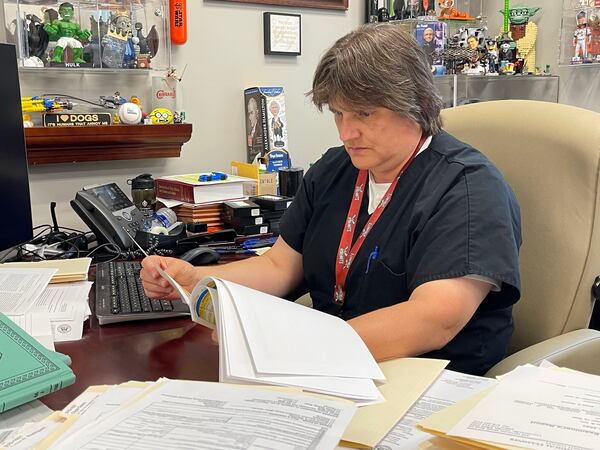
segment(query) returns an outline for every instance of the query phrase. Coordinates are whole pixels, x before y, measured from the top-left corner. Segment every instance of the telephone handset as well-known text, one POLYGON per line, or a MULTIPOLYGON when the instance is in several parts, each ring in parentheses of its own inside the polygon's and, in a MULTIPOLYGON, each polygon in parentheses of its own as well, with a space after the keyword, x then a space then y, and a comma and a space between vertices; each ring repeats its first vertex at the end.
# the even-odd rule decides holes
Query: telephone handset
POLYGON ((72 207, 96 236, 99 244, 106 243, 112 243, 125 250, 132 248, 134 244, 132 240, 136 236, 136 232, 143 228, 145 216, 131 201, 115 183, 111 183, 103 185, 90 187, 77 192, 75 197, 70 203, 72 207))

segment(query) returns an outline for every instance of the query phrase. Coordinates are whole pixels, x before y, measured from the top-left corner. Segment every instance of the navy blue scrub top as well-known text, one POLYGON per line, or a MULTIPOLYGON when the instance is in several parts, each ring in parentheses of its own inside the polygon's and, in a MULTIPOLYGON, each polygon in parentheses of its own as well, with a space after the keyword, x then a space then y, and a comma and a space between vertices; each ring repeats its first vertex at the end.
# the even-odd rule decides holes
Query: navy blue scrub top
MULTIPOLYGON (((305 286, 311 295, 314 308, 347 320, 372 311, 406 301, 417 286, 429 281, 478 274, 497 280, 501 285, 501 291, 489 293, 472 318, 458 335, 443 348, 421 356, 450 359, 448 368, 467 373, 482 374, 504 357, 509 338, 513 331, 512 306, 520 297, 520 280, 518 266, 518 252, 521 242, 519 207, 514 194, 497 169, 478 151, 443 131, 433 136, 429 147, 418 155, 400 179, 390 203, 364 242, 350 269, 346 283, 346 298, 343 307, 332 302, 335 279, 335 261, 342 229, 346 218, 358 171, 351 163, 344 147, 332 148, 308 171, 296 196, 281 222, 281 235, 287 244, 302 254, 305 286), (376 248, 377 258, 368 258, 376 248)), ((365 190, 354 241, 368 220, 368 189, 365 190)))

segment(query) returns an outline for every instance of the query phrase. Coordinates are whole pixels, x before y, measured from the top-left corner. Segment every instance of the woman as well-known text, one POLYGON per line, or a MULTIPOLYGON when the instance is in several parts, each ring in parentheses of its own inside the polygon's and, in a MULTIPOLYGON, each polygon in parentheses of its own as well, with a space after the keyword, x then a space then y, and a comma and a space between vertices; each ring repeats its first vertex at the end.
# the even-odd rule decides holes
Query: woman
POLYGON ((434 92, 433 81, 426 59, 414 38, 392 24, 366 25, 338 40, 322 58, 316 70, 310 95, 318 109, 329 106, 344 146, 330 149, 307 173, 299 191, 281 223, 281 236, 271 250, 259 257, 215 267, 194 267, 175 259, 151 257, 144 260, 141 275, 146 292, 151 297, 177 297, 155 269, 159 264, 190 291, 201 278, 210 274, 282 297, 304 285, 311 295, 314 308, 343 317, 356 330, 377 360, 419 355, 451 359, 451 369, 480 375, 503 357, 512 331, 511 308, 519 297, 518 249, 521 243, 519 209, 514 195, 496 168, 482 154, 441 130, 440 100, 434 92))

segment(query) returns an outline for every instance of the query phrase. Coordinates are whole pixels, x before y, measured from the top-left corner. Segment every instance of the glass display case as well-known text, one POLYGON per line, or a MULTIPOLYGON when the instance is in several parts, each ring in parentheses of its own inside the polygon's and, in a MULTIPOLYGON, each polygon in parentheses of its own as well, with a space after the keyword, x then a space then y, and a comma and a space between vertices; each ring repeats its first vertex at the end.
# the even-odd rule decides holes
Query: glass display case
POLYGON ((483 0, 378 0, 372 0, 367 2, 367 21, 371 23, 385 21, 391 21, 414 35, 418 43, 424 50, 435 75, 461 73, 468 69, 477 74, 484 74, 488 68, 485 58, 488 36, 486 19, 483 15, 483 0))
POLYGON ((511 99, 524 99, 558 103, 559 93, 559 76, 525 76, 519 75, 507 77, 499 77, 464 75, 445 75, 434 78, 434 86, 436 91, 440 96, 443 102, 444 108, 459 106, 464 104, 487 101, 511 99))
POLYGON ((30 0, 4 0, 4 12, 8 41, 16 44, 20 67, 32 67, 87 68, 120 70, 125 69, 150 69, 165 70, 170 66, 169 11, 166 0, 88 0, 68 1, 30 0))
POLYGON ((563 0, 563 5, 561 31, 559 65, 574 65, 600 63, 600 0, 563 0))

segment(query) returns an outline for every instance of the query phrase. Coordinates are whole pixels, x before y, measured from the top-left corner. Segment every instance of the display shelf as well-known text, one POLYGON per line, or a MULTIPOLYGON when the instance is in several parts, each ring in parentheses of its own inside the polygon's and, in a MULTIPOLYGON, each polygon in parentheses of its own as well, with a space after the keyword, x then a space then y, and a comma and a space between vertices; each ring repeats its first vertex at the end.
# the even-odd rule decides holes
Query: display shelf
POLYGON ((191 138, 192 124, 172 124, 170 125, 123 125, 68 127, 34 127, 25 129, 28 157, 29 165, 75 162, 142 159, 151 158, 179 157, 182 145, 191 138))
POLYGON ((6 42, 16 44, 19 67, 44 69, 60 67, 75 70, 92 68, 134 70, 165 70, 170 67, 169 10, 167 0, 74 0, 70 2, 59 0, 4 0, 2 4, 5 22, 6 42))
POLYGON ((568 66, 575 67, 590 66, 596 66, 600 65, 600 1, 596 0, 588 0, 584 2, 577 0, 563 0, 559 54, 559 65, 563 67, 568 66))
POLYGON ((558 102, 559 92, 559 76, 516 75, 510 76, 487 76, 461 75, 446 75, 434 77, 434 85, 443 102, 445 108, 457 106, 467 103, 508 99, 524 99, 551 102, 558 102))

